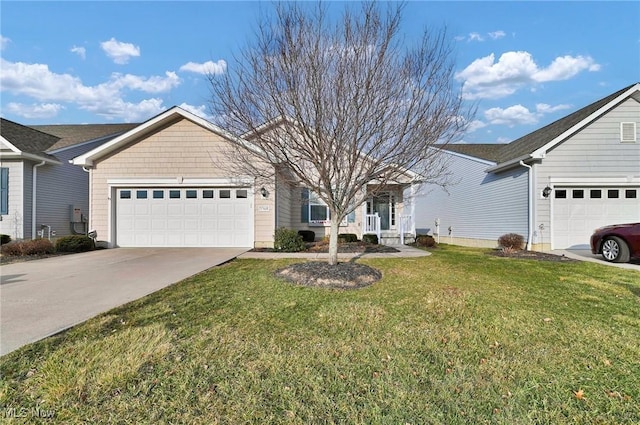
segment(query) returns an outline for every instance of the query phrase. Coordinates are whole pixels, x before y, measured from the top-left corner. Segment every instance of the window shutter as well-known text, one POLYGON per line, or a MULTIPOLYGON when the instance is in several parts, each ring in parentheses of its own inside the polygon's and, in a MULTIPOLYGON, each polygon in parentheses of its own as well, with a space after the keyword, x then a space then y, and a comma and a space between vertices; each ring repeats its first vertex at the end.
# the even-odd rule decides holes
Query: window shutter
POLYGON ((8 215, 8 181, 9 169, 4 167, 0 169, 0 214, 4 215, 8 215))
POLYGON ((309 189, 305 188, 302 188, 301 193, 301 223, 308 223, 309 221, 309 189))
POLYGON ((621 142, 636 142, 636 122, 621 122, 621 142))

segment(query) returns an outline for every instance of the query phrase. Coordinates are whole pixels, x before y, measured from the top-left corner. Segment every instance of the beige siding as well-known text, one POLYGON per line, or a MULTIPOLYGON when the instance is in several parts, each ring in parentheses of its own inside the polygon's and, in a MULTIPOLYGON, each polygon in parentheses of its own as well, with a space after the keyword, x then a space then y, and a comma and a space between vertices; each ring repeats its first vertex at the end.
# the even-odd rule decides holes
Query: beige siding
MULTIPOLYGON (((219 162, 224 162, 223 155, 229 142, 220 136, 211 132, 188 120, 183 119, 98 161, 91 172, 92 187, 91 212, 91 227, 98 231, 98 240, 110 240, 109 212, 110 198, 108 180, 116 178, 174 178, 178 179, 201 178, 229 178, 236 177, 218 166, 219 162)), ((256 192, 255 197, 255 245, 272 243, 274 223, 274 196, 270 195, 265 200, 256 192)), ((273 187, 268 190, 274 193, 273 187)))
MULTIPOLYGON (((30 217, 28 217, 28 222, 25 223, 25 213, 24 204, 26 192, 22 189, 25 183, 24 178, 24 172, 29 168, 21 161, 11 161, 1 160, 0 166, 9 169, 8 174, 8 191, 8 214, 2 216, 0 223, 0 233, 9 235, 14 239, 21 239, 26 237, 30 237, 30 227, 26 227, 27 233, 23 230, 25 225, 30 226, 30 217)), ((30 209, 26 212, 30 215, 30 209)), ((28 193, 30 197, 30 190, 28 193)), ((29 206, 31 201, 29 199, 29 206)))

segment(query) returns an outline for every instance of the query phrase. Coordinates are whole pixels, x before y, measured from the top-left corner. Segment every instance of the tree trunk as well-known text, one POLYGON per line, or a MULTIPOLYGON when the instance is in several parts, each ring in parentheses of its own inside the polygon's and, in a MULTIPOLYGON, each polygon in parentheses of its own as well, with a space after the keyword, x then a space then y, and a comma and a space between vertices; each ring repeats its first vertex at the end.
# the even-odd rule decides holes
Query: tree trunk
POLYGON ((330 232, 329 253, 329 265, 338 265, 338 243, 339 225, 339 221, 335 220, 331 220, 330 232))

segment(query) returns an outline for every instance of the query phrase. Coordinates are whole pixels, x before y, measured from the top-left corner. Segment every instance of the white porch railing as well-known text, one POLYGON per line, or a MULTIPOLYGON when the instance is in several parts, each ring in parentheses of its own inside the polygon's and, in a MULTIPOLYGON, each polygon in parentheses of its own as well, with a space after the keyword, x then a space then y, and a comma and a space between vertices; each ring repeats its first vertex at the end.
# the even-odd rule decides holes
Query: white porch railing
POLYGON ((400 237, 400 241, 401 245, 404 245, 404 239, 406 234, 410 235, 415 236, 415 223, 411 215, 400 215, 400 227, 399 231, 400 237))
POLYGON ((378 240, 381 241, 381 231, 380 218, 377 212, 374 214, 365 214, 364 228, 363 234, 373 234, 377 235, 378 240))

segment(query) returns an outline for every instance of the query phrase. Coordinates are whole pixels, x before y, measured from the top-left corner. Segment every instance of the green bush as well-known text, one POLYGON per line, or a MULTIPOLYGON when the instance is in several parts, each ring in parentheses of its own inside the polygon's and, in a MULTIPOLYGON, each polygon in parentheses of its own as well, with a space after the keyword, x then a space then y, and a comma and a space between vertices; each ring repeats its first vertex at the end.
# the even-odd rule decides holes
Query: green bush
POLYGON ((3 245, 7 244, 7 243, 11 242, 11 237, 8 235, 4 234, 0 234, 0 244, 3 245))
POLYGON ((302 238, 304 242, 314 242, 315 240, 315 232, 308 230, 299 230, 298 233, 302 238))
POLYGON ((72 235, 59 238, 56 242, 56 250, 59 252, 68 252, 73 253, 86 252, 95 249, 95 245, 93 240, 87 236, 81 235, 72 235))
POLYGON ((276 251, 291 252, 297 252, 301 251, 305 249, 305 247, 302 236, 298 234, 295 230, 284 228, 286 227, 281 227, 276 229, 274 237, 274 248, 276 251))
POLYGON ((436 242, 434 238, 432 236, 428 235, 417 235, 416 238, 416 245, 422 247, 432 247, 436 246, 436 242))
POLYGON ((348 243, 357 242, 358 240, 357 236, 356 234, 348 233, 338 234, 338 242, 341 243, 348 243))
POLYGON ((377 244, 379 243, 377 235, 373 234, 366 234, 365 236, 364 234, 362 238, 363 242, 364 242, 372 244, 377 244))
POLYGON ((521 235, 513 233, 508 233, 510 234, 505 234, 499 237, 498 242, 499 246, 504 249, 512 249, 519 250, 523 249, 524 245, 524 237, 521 235))
POLYGON ((56 251, 54 245, 47 239, 37 239, 35 240, 17 241, 2 245, 2 254, 9 256, 20 256, 41 255, 52 254, 56 251))

